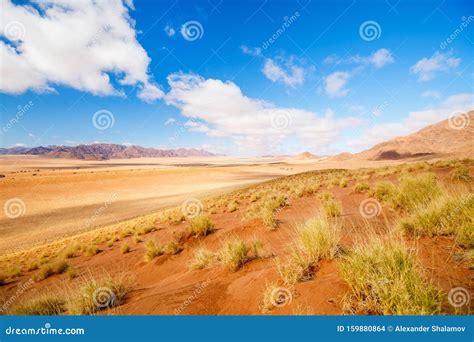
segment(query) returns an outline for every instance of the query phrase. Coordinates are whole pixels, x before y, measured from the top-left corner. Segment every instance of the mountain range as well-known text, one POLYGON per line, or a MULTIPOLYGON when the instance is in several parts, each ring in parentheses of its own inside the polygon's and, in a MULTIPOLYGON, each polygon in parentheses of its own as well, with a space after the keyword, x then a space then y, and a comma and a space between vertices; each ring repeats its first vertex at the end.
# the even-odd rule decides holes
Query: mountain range
MULTIPOLYGON (((377 144, 371 148, 355 154, 345 152, 328 158, 334 161, 339 161, 351 159, 370 160, 395 160, 427 156, 436 157, 449 155, 463 157, 474 157, 474 110, 453 119, 448 119, 432 125, 427 126, 416 132, 403 137, 399 137, 377 144)), ((163 149, 149 148, 133 145, 108 144, 102 143, 98 144, 71 146, 41 146, 32 148, 24 147, 0 148, 0 155, 37 155, 52 158, 60 158, 90 160, 124 159, 146 157, 181 157, 204 156, 217 156, 213 153, 200 149, 188 149, 184 148, 174 149, 163 149)), ((309 160, 322 158, 307 152, 291 157, 300 160, 309 160)))
POLYGON ((146 157, 180 157, 203 156, 214 156, 214 154, 204 150, 198 149, 189 149, 183 148, 166 150, 166 149, 147 148, 134 145, 107 144, 101 143, 97 144, 72 146, 49 146, 45 147, 41 146, 32 148, 24 147, 0 148, 0 155, 37 155, 52 158, 62 158, 71 159, 94 160, 123 159, 146 157))

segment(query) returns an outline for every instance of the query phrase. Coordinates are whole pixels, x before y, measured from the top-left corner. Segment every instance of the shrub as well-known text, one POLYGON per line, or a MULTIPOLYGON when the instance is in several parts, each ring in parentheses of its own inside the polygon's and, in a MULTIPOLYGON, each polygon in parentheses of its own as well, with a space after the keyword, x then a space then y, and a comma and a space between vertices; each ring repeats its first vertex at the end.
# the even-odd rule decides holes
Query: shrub
POLYGON ((233 212, 237 210, 238 208, 239 203, 237 201, 233 200, 231 200, 227 205, 227 211, 229 212, 233 212))
POLYGON ((410 216, 401 220, 399 226, 404 232, 415 235, 426 235, 430 236, 437 235, 454 235, 457 242, 461 245, 467 248, 474 248, 474 219, 474 195, 469 194, 454 196, 444 196, 432 202, 429 206, 419 208, 410 216))
POLYGON ((330 199, 322 202, 324 213, 329 217, 336 217, 340 215, 341 213, 341 206, 340 202, 339 202, 334 199, 330 199))
POLYGON ((335 257, 337 251, 340 238, 340 227, 336 224, 331 224, 326 218, 318 217, 309 220, 302 224, 297 226, 297 232, 298 244, 301 250, 309 257, 310 261, 314 263, 322 259, 331 259, 335 257))
POLYGON ((213 262, 215 257, 214 253, 211 252, 206 249, 202 248, 199 248, 191 260, 188 266, 192 269, 202 269, 208 266, 213 262))
POLYGON ((341 178, 339 183, 339 187, 342 188, 344 188, 348 186, 349 180, 346 178, 341 178))
POLYGON ((354 192, 357 193, 364 193, 371 189, 370 188, 369 184, 365 182, 361 182, 363 183, 357 183, 354 187, 354 192))
POLYGON ((234 239, 225 243, 219 254, 219 258, 220 262, 224 265, 230 270, 234 272, 240 269, 245 263, 248 259, 249 248, 243 240, 238 239, 234 239))
POLYGON ((396 195, 397 193, 397 189, 395 185, 391 182, 387 181, 382 181, 376 183, 374 188, 370 191, 370 196, 375 198, 380 201, 391 204, 393 199, 396 195))
POLYGON ((130 251, 130 246, 126 241, 123 245, 122 243, 121 249, 121 253, 124 254, 129 253, 130 251))
POLYGON ((399 243, 386 243, 374 240, 367 244, 358 247, 348 255, 341 267, 342 278, 349 284, 351 294, 345 297, 346 309, 352 312, 368 314, 401 315, 427 315, 440 313, 441 293, 426 282, 418 271, 414 256, 407 252, 406 248, 399 243))
POLYGON ((145 261, 149 262, 155 258, 156 257, 164 254, 163 248, 153 240, 149 240, 148 239, 145 245, 146 249, 145 257, 145 261))
POLYGON ((182 251, 182 247, 178 241, 176 240, 172 240, 166 245, 165 249, 165 253, 169 255, 173 255, 177 254, 182 251))
POLYGON ((8 314, 13 315, 35 315, 33 316, 42 315, 59 315, 63 314, 66 310, 66 301, 62 298, 55 295, 44 295, 39 298, 34 298, 25 300, 13 306, 8 310, 8 314))
POLYGON ((97 246, 93 245, 88 247, 87 248, 85 251, 88 256, 93 256, 101 252, 101 251, 97 246))
POLYGON ((190 231, 192 235, 197 236, 206 236, 212 233, 215 229, 214 230, 214 225, 212 221, 209 217, 205 216, 197 216, 190 221, 190 231))
POLYGON ((470 181, 472 177, 471 176, 469 170, 469 168, 464 165, 460 163, 458 163, 451 172, 450 175, 452 180, 457 181, 470 181))
POLYGON ((276 262, 277 270, 284 284, 288 286, 293 286, 297 282, 311 279, 318 262, 322 259, 331 259, 335 257, 338 249, 338 243, 340 239, 340 224, 332 224, 324 217, 317 217, 307 221, 303 224, 297 226, 296 235, 294 246, 290 251, 290 256, 285 262, 281 262, 278 258, 276 262))
POLYGON ((113 277, 109 276, 98 280, 92 278, 82 285, 80 289, 80 294, 69 303, 68 302, 69 313, 77 315, 90 315, 102 310, 119 306, 124 303, 130 290, 130 285, 123 276, 113 277))
POLYGON ((77 256, 80 249, 78 245, 72 245, 65 249, 63 253, 64 257, 68 259, 73 258, 77 256))
POLYGON ((426 205, 433 199, 437 197, 441 194, 441 190, 433 174, 429 173, 426 173, 415 176, 403 177, 400 182, 396 196, 394 196, 393 201, 394 207, 404 209, 410 211, 420 206, 426 205))
POLYGON ((55 262, 55 263, 43 265, 39 270, 36 276, 36 280, 43 280, 53 275, 57 274, 61 274, 67 271, 70 266, 66 261, 62 260, 58 261, 55 262))

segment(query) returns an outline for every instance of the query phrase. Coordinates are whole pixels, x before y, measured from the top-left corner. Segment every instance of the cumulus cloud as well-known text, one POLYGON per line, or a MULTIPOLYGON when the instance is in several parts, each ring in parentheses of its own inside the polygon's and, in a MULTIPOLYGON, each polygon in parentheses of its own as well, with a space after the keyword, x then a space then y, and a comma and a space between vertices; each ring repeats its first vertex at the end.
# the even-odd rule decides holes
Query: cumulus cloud
POLYGON ((68 1, 64 0, 33 0, 28 5, 15 5, 9 0, 3 0, 2 5, 2 14, 0 18, 0 55, 2 62, 0 66, 0 91, 13 94, 19 94, 31 89, 37 91, 54 91, 54 86, 61 85, 98 95, 113 95, 124 96, 124 86, 138 86, 138 97, 146 101, 151 101, 163 96, 162 90, 152 81, 148 71, 150 59, 146 52, 137 40, 133 22, 128 13, 133 7, 132 1, 110 0, 97 1, 89 0, 68 1))
POLYGON ((423 58, 420 60, 410 68, 410 72, 418 76, 418 81, 428 81, 433 79, 441 72, 447 72, 456 68, 460 64, 461 60, 460 58, 456 58, 452 56, 452 52, 442 53, 436 52, 429 58, 423 58))
POLYGON ((379 68, 392 63, 394 62, 394 59, 390 51, 387 49, 382 48, 375 52, 369 57, 369 61, 374 67, 379 68))
POLYGON ((349 90, 345 87, 348 81, 351 76, 348 72, 337 71, 327 76, 324 80, 325 86, 325 90, 326 94, 332 97, 342 97, 348 94, 349 90))
POLYGON ((296 65, 291 57, 285 64, 280 64, 275 60, 268 58, 265 61, 262 71, 266 78, 267 78, 273 82, 281 83, 291 87, 295 87, 304 83, 304 68, 296 65))
POLYGON ((294 108, 279 107, 265 101, 245 96, 237 85, 231 81, 226 82, 216 79, 205 79, 199 75, 191 74, 176 73, 168 76, 170 90, 165 97, 166 103, 180 109, 182 115, 189 119, 185 125, 189 131, 204 133, 211 137, 226 137, 232 139, 242 150, 258 152, 271 150, 287 138, 292 137, 300 140, 302 144, 308 148, 319 149, 328 147, 335 141, 340 130, 355 123, 353 119, 336 120, 330 110, 323 115, 308 111, 294 108))
POLYGON ((410 112, 405 118, 398 122, 375 124, 364 131, 359 138, 348 143, 348 146, 356 148, 367 148, 384 141, 397 137, 413 133, 427 126, 449 118, 453 113, 466 112, 474 108, 474 93, 464 93, 455 95, 449 97, 437 106, 423 110, 410 112))

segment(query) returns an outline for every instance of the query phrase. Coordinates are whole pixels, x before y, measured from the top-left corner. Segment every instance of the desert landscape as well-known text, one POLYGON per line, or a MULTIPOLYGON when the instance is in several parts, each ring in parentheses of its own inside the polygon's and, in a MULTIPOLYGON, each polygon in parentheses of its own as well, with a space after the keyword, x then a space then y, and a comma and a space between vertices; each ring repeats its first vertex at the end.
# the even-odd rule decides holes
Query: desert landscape
MULTIPOLYGON (((474 289, 474 159, 474 115, 473 111, 463 114, 469 124, 459 130, 451 129, 448 119, 407 136, 393 139, 357 154, 317 156, 307 152, 292 156, 234 157, 212 155, 176 157, 128 157, 120 159, 96 157, 25 155, 21 153, 5 154, 0 158, 4 215, 0 222, 0 302, 3 314, 48 315, 78 314, 137 315, 269 315, 400 314, 410 315, 471 314, 474 302, 462 302, 474 289), (8 204, 13 197, 19 201, 8 204)), ((110 147, 97 145, 94 150, 110 147)))

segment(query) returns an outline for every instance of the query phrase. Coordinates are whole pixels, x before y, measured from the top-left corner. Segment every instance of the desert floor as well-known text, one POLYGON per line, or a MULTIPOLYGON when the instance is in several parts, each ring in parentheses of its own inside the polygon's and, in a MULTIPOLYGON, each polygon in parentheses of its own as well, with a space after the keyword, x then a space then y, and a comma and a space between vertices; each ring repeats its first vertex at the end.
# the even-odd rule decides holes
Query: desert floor
POLYGON ((371 162, 365 161, 331 162, 324 159, 301 159, 293 157, 273 157, 251 158, 216 157, 170 158, 146 158, 102 161, 87 161, 43 158, 32 156, 0 156, 0 171, 5 177, 0 179, 2 190, 0 194, 0 203, 5 203, 10 199, 20 199, 24 204, 24 213, 21 217, 13 219, 7 217, 4 209, 0 215, 0 255, 33 246, 123 220, 154 212, 161 209, 178 205, 191 198, 200 198, 220 194, 236 188, 282 176, 313 170, 336 168, 355 169, 361 167, 373 167, 386 165, 394 162, 371 162))
POLYGON ((2 190, 0 194, 0 203, 5 203, 10 199, 20 199, 24 204, 24 215, 14 219, 7 217, 4 209, 0 214, 0 255, 67 236, 126 219, 150 213, 167 207, 179 205, 187 199, 195 197, 212 196, 243 186, 290 174, 306 171, 316 167, 314 160, 301 160, 289 158, 231 158, 227 157, 161 158, 148 158, 102 161, 88 161, 40 158, 33 156, 0 156, 0 171, 5 177, 0 179, 2 190))
MULTIPOLYGON (((9 186, 9 196, 20 197, 15 190, 20 191, 26 203, 33 202, 38 214, 26 216, 41 223, 41 215, 49 216, 52 224, 36 227, 25 218, 24 224, 14 223, 21 232, 15 232, 2 226, 2 244, 5 236, 11 245, 17 238, 16 243, 45 239, 47 233, 51 238, 78 231, 68 227, 68 222, 80 219, 85 220, 118 188, 122 200, 110 205, 111 214, 101 223, 156 210, 161 206, 171 205, 173 199, 178 204, 189 196, 208 195, 213 191, 226 193, 225 197, 209 200, 214 209, 208 208, 215 230, 211 235, 183 238, 190 227, 188 220, 170 224, 155 218, 137 218, 134 222, 113 224, 106 228, 62 240, 47 246, 20 252, 3 258, 4 271, 18 269, 0 290, 0 299, 17 298, 19 288, 25 288, 20 298, 37 298, 46 293, 63 293, 80 287, 84 282, 106 276, 125 275, 133 284, 125 302, 117 308, 104 311, 105 314, 233 314, 261 314, 262 294, 268 284, 280 282, 275 262, 288 258, 297 225, 321 213, 322 201, 319 195, 328 191, 341 203, 342 211, 338 219, 342 227, 341 249, 346 251, 367 240, 369 234, 392 240, 391 232, 401 217, 400 213, 383 204, 379 215, 370 219, 363 219, 360 205, 369 195, 353 191, 356 181, 348 172, 348 184, 341 186, 324 186, 315 193, 292 194, 289 199, 289 205, 275 212, 277 228, 271 231, 259 218, 250 218, 246 215, 253 204, 249 194, 256 189, 253 183, 283 175, 318 168, 316 162, 275 160, 264 164, 246 163, 216 166, 172 166, 143 169, 113 167, 92 173, 90 170, 36 171, 42 176, 32 176, 31 172, 7 174, 6 184, 17 183, 9 186), (189 265, 201 247, 216 253, 231 238, 238 238, 250 242, 257 238, 264 244, 259 258, 250 259, 236 272, 217 265, 193 271, 189 265), (28 265, 37 261, 53 263, 70 248, 78 245, 98 247, 94 255, 79 251, 68 259, 68 263, 75 271, 74 277, 64 274, 54 274, 42 280, 35 277, 42 271, 28 265), (153 240, 164 246, 179 238, 182 250, 174 254, 164 254, 147 262, 144 258, 149 240, 153 240), (58 212, 71 207, 77 218, 68 213, 56 217, 49 207, 55 205, 58 212), (250 188, 229 193, 227 189, 245 185, 250 188), (239 200, 237 210, 230 210, 229 205, 235 199, 239 200), (91 197, 89 213, 82 213, 91 197), (146 226, 154 227, 152 231, 140 232, 146 226), (38 198, 48 198, 50 202, 44 203, 38 198), (122 246, 130 246, 124 254, 122 246), (51 179, 42 183, 36 179, 51 179), (30 280, 36 279, 32 286, 30 280)), ((452 236, 417 237, 404 237, 408 250, 415 254, 422 276, 443 292, 442 313, 470 313, 474 308, 472 303, 457 311, 448 303, 447 294, 452 288, 459 287, 472 291, 474 278, 472 267, 464 256, 465 250, 456 243, 452 236)), ((313 271, 312 279, 295 284, 291 305, 274 308, 267 314, 340 314, 346 312, 344 304, 350 288, 341 275, 341 267, 344 257, 330 260, 322 260, 313 271)), ((400 174, 386 173, 382 168, 369 179, 370 187, 382 180, 397 182, 400 174)), ((440 182, 450 182, 451 167, 428 167, 440 182)), ((288 184, 301 185, 302 175, 287 180, 288 184)), ((409 171, 412 176, 426 171, 422 170, 409 171)))

